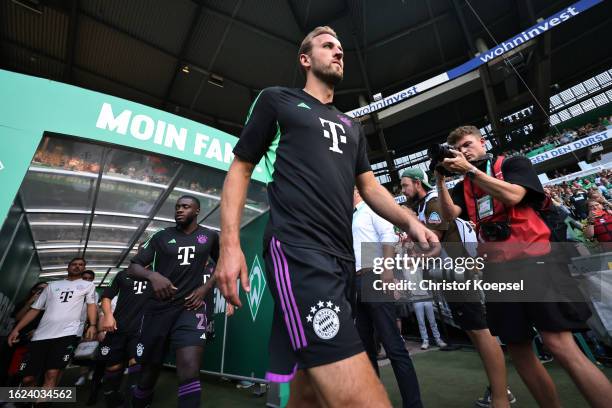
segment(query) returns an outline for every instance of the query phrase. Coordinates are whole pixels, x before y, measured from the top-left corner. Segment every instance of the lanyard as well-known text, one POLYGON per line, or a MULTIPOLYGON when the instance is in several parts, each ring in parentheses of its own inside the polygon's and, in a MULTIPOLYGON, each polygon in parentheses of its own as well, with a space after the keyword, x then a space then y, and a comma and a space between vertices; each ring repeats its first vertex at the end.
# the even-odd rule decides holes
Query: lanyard
MULTIPOLYGON (((478 200, 479 199, 483 197, 476 197, 476 191, 474 187, 474 184, 472 180, 468 178, 469 181, 471 185, 472 196, 474 203, 475 212, 477 221, 481 221, 480 220, 478 200)), ((491 176, 491 160, 487 160, 486 173, 489 176, 491 176)), ((491 206, 495 205, 491 201, 491 206)))

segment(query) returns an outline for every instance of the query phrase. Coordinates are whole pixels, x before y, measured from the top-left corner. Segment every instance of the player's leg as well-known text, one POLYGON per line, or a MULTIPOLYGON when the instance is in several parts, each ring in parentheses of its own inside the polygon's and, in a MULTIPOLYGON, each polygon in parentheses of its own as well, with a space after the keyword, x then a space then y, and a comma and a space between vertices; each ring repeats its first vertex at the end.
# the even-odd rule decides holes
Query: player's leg
POLYGON ((317 390, 313 387, 311 379, 308 373, 304 370, 298 370, 290 384, 290 393, 289 400, 287 404, 287 408, 314 407, 326 407, 322 395, 317 395, 317 390))
POLYGON ((61 370, 59 369, 49 369, 45 371, 43 385, 41 385, 45 388, 51 388, 56 387, 58 383, 61 370))
POLYGON ((199 310, 182 310, 171 330, 170 341, 173 347, 176 351, 176 360, 177 374, 179 378, 178 399, 178 408, 196 407, 199 407, 201 396, 201 386, 199 374, 203 350, 206 338, 206 329, 207 325, 206 316, 206 309, 204 305, 199 310))
POLYGON ((49 340, 31 341, 19 367, 18 373, 22 377, 21 384, 27 387, 33 387, 38 385, 37 380, 44 370, 44 366, 46 359, 49 340))
POLYGON ((137 360, 137 346, 139 339, 139 333, 132 333, 127 336, 128 337, 127 350, 127 354, 129 357, 128 362, 127 383, 126 388, 128 393, 132 391, 136 387, 140 374, 141 370, 141 366, 137 360))
POLYGON ((136 356, 141 368, 141 372, 137 384, 132 391, 132 404, 133 408, 147 407, 151 402, 153 398, 154 388, 158 378, 162 365, 164 355, 167 348, 170 333, 172 326, 181 310, 177 308, 167 308, 159 310, 147 310, 144 314, 142 320, 141 330, 136 348, 136 356))
POLYGON ((123 375, 125 357, 127 354, 126 336, 117 332, 106 333, 104 340, 100 346, 97 355, 97 359, 105 363, 103 387, 104 396, 107 407, 116 407, 122 405, 124 399, 120 391, 123 375))
POLYGON ((135 408, 142 408, 150 406, 153 399, 154 388, 160 373, 162 367, 161 363, 141 363, 141 374, 138 383, 132 393, 132 406, 135 408))
MULTIPOLYGON (((320 397, 325 406, 390 406, 384 389, 376 375, 366 354, 354 324, 351 307, 348 298, 348 282, 355 270, 354 264, 322 252, 291 246, 271 238, 266 266, 270 284, 276 304, 280 304, 286 332, 299 368, 305 370, 316 394, 320 397)), ((309 383, 298 377, 298 382, 291 388, 296 389, 309 383)), ((308 396, 312 394, 308 388, 301 395, 308 396)))
POLYGON ((323 405, 331 408, 338 407, 366 407, 370 408, 385 407, 391 407, 386 391, 376 375, 365 351, 345 359, 328 364, 307 369, 308 374, 314 387, 322 399, 323 405))
POLYGON ((45 371, 43 383, 43 387, 51 388, 56 387, 59 382, 62 370, 65 368, 74 355, 74 351, 78 343, 79 339, 77 336, 67 336, 48 340, 47 347, 47 355, 43 358, 45 371))
POLYGON ((137 362, 135 358, 130 358, 128 361, 128 372, 127 376, 128 376, 126 389, 129 391, 133 390, 136 386, 141 372, 141 365, 137 362))
POLYGON ((123 377, 123 373, 124 367, 122 363, 117 363, 119 364, 106 365, 104 374, 103 385, 105 402, 108 408, 115 407, 122 405, 123 399, 120 392, 121 384, 123 377))
POLYGON ((201 387, 199 375, 200 365, 202 358, 203 346, 187 346, 176 350, 176 365, 179 382, 178 397, 178 408, 196 407, 200 407, 201 393, 201 387))

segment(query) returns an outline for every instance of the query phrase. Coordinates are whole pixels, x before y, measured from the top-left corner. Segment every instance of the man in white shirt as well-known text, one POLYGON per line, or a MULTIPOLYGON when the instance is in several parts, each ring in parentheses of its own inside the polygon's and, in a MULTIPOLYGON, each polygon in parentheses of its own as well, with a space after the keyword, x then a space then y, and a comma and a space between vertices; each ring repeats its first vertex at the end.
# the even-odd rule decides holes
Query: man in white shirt
POLYGON ((82 317, 83 304, 87 304, 87 314, 90 324, 85 337, 92 340, 96 334, 97 310, 94 297, 95 287, 93 283, 81 279, 81 275, 85 267, 86 261, 82 258, 74 258, 69 262, 67 270, 68 274, 64 280, 50 282, 22 319, 17 324, 8 337, 9 346, 19 341, 19 331, 43 311, 43 316, 32 338, 26 357, 20 367, 20 371, 23 376, 23 385, 28 386, 36 386, 36 378, 40 372, 45 371, 43 386, 48 388, 57 386, 61 370, 65 368, 71 358, 80 336, 83 332, 85 322, 82 317))
MULTIPOLYGON (((397 240, 394 230, 393 225, 375 213, 362 199, 356 188, 353 197, 354 209, 352 226, 353 246, 355 254, 356 268, 355 290, 356 296, 353 306, 356 327, 367 354, 375 370, 379 374, 376 356, 376 345, 374 339, 374 330, 382 343, 389 358, 401 393, 404 408, 411 408, 422 407, 418 382, 415 370, 396 323, 395 305, 390 297, 386 299, 364 299, 363 294, 367 292, 372 293, 372 288, 365 287, 372 282, 373 267, 373 258, 393 258, 395 254, 394 244, 397 240), (362 243, 368 243, 363 248, 362 243), (362 253, 364 248, 366 253, 362 253)), ((381 277, 383 282, 387 283, 394 282, 393 269, 385 269, 381 277)))

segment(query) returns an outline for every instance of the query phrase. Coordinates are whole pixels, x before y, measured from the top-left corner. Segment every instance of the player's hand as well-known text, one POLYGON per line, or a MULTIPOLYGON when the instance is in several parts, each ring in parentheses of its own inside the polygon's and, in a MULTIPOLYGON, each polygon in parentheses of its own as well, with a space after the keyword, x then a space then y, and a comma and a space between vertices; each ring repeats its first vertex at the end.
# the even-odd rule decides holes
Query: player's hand
POLYGON ((19 331, 15 330, 12 330, 7 339, 8 343, 8 344, 11 348, 14 344, 19 342, 19 331))
POLYGON ((440 252, 441 248, 438 237, 434 232, 430 230, 420 222, 418 220, 414 219, 409 228, 406 232, 415 244, 417 244, 414 248, 418 254, 426 256, 437 256, 440 252))
POLYGON ((106 336, 107 331, 101 331, 97 333, 97 338, 98 342, 102 343, 104 340, 106 336))
POLYGON ((233 315, 235 310, 234 307, 231 303, 227 302, 226 305, 226 309, 225 314, 229 317, 231 317, 233 315))
POLYGON ((185 301, 184 305, 187 310, 196 310, 200 308, 204 303, 204 299, 207 293, 205 285, 201 285, 201 286, 194 290, 189 296, 185 297, 185 301))
POLYGON ((172 297, 176 292, 177 288, 173 285, 171 281, 164 276, 156 272, 154 272, 149 279, 153 287, 153 290, 157 299, 164 300, 172 297))
POLYGON ((85 334, 85 340, 87 341, 91 341, 95 339, 96 338, 97 330, 95 326, 91 325, 92 326, 89 326, 85 334))
POLYGON ((217 265, 215 273, 217 277, 217 284, 220 291, 227 301, 237 307, 241 307, 241 303, 237 291, 237 279, 240 278, 242 287, 246 292, 250 292, 250 287, 247 268, 244 254, 239 246, 229 247, 221 244, 220 256, 217 265))
POLYGON ((117 330, 117 326, 116 321, 113 315, 104 315, 102 318, 102 330, 105 331, 113 332, 113 331, 117 330))

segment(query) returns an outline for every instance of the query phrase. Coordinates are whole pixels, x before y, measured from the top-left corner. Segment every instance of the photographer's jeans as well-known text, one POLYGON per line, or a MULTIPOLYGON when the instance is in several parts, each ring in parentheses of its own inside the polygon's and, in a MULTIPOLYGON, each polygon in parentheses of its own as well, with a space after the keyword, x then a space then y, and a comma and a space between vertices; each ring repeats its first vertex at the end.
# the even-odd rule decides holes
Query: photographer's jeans
POLYGON ((353 308, 357 329, 369 358, 379 376, 375 338, 374 334, 375 330, 383 346, 391 363, 401 394, 404 408, 416 408, 422 406, 418 381, 414 367, 396 323, 395 303, 389 302, 361 302, 361 276, 355 278, 356 299, 353 308))

